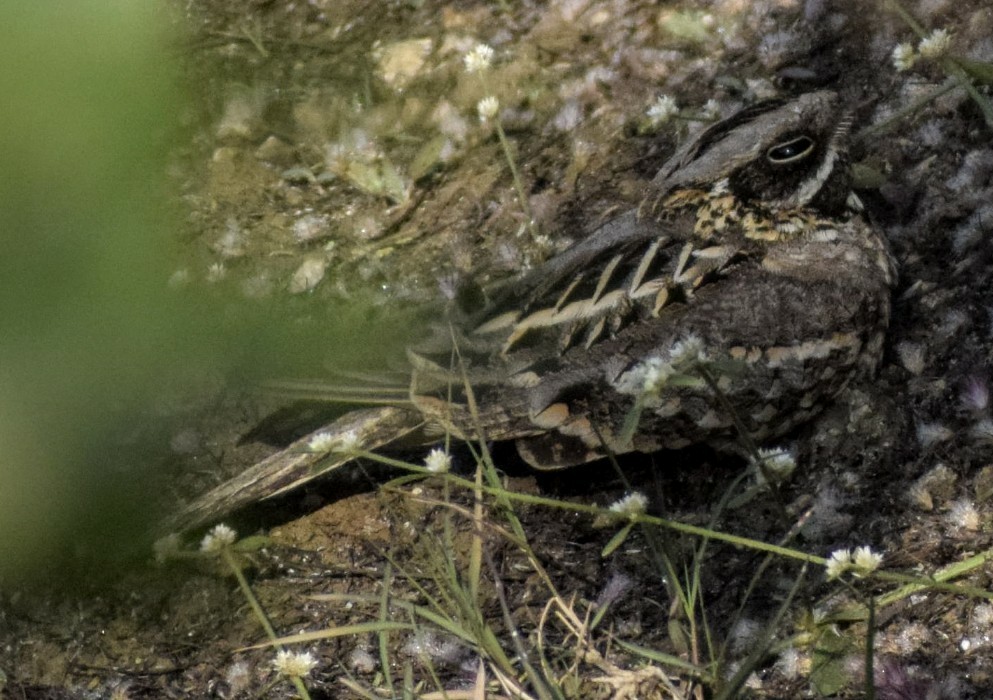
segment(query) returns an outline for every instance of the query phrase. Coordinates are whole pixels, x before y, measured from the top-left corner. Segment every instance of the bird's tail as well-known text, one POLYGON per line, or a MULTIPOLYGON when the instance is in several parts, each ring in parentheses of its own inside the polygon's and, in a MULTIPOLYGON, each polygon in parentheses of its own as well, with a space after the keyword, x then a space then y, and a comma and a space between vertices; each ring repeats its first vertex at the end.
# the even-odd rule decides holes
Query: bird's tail
POLYGON ((337 469, 353 460, 356 450, 371 451, 399 443, 419 429, 425 420, 420 412, 412 408, 399 406, 381 406, 353 411, 295 441, 287 447, 258 463, 194 501, 163 523, 166 532, 185 531, 218 521, 238 509, 258 501, 277 496, 337 469))

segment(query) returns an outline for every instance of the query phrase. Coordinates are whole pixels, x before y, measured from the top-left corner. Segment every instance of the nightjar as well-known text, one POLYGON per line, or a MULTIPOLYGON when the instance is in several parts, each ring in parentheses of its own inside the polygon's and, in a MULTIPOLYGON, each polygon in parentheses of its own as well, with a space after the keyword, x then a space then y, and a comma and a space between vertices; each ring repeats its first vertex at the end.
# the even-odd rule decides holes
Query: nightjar
POLYGON ((410 394, 401 404, 355 410, 258 464, 189 505, 169 523, 182 528, 203 524, 251 502, 288 491, 350 460, 348 452, 334 450, 343 441, 355 441, 363 450, 436 442, 442 435, 514 441, 522 457, 537 469, 579 465, 606 455, 707 443, 720 450, 740 451, 744 439, 759 445, 782 436, 817 413, 857 374, 873 372, 880 360, 896 271, 883 236, 867 222, 849 185, 846 142, 852 118, 840 115, 838 95, 825 91, 757 103, 707 129, 676 153, 646 186, 641 206, 602 225, 585 239, 513 283, 478 314, 445 326, 422 344, 409 349, 410 394))

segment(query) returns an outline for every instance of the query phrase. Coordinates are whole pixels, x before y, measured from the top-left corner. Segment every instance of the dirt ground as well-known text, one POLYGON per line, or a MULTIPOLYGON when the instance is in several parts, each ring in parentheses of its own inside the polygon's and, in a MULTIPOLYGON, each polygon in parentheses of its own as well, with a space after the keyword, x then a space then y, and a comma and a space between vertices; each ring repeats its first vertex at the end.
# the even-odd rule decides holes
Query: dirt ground
MULTIPOLYGON (((993 434, 989 404, 993 338, 993 145, 993 127, 964 89, 952 88, 910 113, 900 113, 949 79, 939 60, 922 59, 907 72, 893 66, 893 48, 918 37, 884 2, 569 0, 554 3, 327 0, 240 3, 217 0, 176 8, 187 36, 180 46, 193 104, 176 125, 188 136, 170 171, 188 223, 176 238, 175 286, 211 302, 234 324, 279 316, 283 334, 245 354, 248 379, 318 371, 331 354, 349 369, 385 365, 414 329, 392 327, 393 310, 437 303, 448 293, 506 278, 569 245, 596 221, 638 201, 640 186, 707 115, 725 116, 760 96, 824 87, 837 90, 856 112, 854 155, 867 209, 891 240, 901 275, 883 367, 791 439, 799 467, 777 498, 762 495, 724 513, 716 529, 775 544, 797 527, 790 545, 819 556, 865 544, 885 554, 884 569, 925 575, 992 550, 993 434), (528 227, 499 139, 475 114, 478 101, 491 93, 500 99, 500 119, 519 165, 536 229, 528 227), (463 55, 481 41, 497 53, 485 81, 464 71, 463 55), (652 128, 646 112, 660 93, 676 98, 680 118, 652 128), (326 336, 362 324, 362 343, 326 336)), ((271 649, 243 650, 265 638, 232 576, 203 559, 156 564, 149 554, 123 572, 92 581, 81 575, 76 589, 5 590, 0 603, 0 666, 9 698, 293 697, 293 686, 274 678, 271 649)), ((390 560, 396 599, 417 602, 431 591, 438 550, 455 544, 455 559, 468 557, 473 532, 468 518, 452 518, 439 482, 378 488, 390 475, 368 465, 231 519, 241 535, 269 534, 246 570, 262 606, 280 635, 377 620, 390 560)), ((595 638, 616 668, 637 666, 615 639, 699 663, 708 659, 676 638, 670 583, 656 561, 659 547, 687 561, 701 541, 655 529, 638 529, 611 555, 601 553, 617 530, 582 512, 523 503, 517 510, 532 550, 559 592, 581 611, 609 596, 613 602, 595 638)), ((926 590, 880 609, 875 622, 878 698, 987 698, 993 696, 993 602, 973 596, 926 590)), ((796 643, 770 647, 742 694, 761 698, 858 697, 863 622, 822 623, 856 594, 808 570, 775 634, 796 643), (829 628, 848 676, 836 684, 812 677, 829 628)), ((274 404, 215 378, 169 417, 166 511, 237 473, 275 449, 259 441, 238 442, 274 404)), ((711 542, 699 572, 708 628, 728 649, 721 675, 732 677, 801 574, 798 562, 711 542), (757 587, 744 592, 761 565, 757 587)), ((625 477, 649 498, 649 513, 703 526, 744 465, 704 450, 623 459, 625 477)), ((485 611, 502 634, 512 621, 531 643, 550 593, 527 557, 494 529, 486 539, 485 611)), ((393 674, 450 690, 472 688, 478 655, 440 633, 391 634, 393 674)), ((341 682, 383 688, 376 635, 365 633, 304 644, 319 662, 307 681, 312 697, 360 697, 341 682)), ((550 474, 532 474, 499 445, 494 458, 514 492, 607 506, 628 491, 609 464, 550 474)), ((925 28, 951 31, 953 55, 993 62, 993 13, 983 1, 922 0, 906 6, 925 28)), ((593 679, 605 673, 587 658, 570 697, 623 697, 593 679)), ((992 567, 984 559, 955 582, 989 592, 992 567)), ((546 630, 560 669, 568 667, 566 629, 553 623, 546 630)), ((659 682, 629 697, 674 697, 659 682)), ((472 455, 462 447, 455 464, 471 472, 472 455)), ((450 500, 472 510, 470 495, 457 491, 450 500)), ((659 661, 678 688, 687 678, 659 661)), ((883 594, 897 586, 875 582, 867 591, 883 594)))

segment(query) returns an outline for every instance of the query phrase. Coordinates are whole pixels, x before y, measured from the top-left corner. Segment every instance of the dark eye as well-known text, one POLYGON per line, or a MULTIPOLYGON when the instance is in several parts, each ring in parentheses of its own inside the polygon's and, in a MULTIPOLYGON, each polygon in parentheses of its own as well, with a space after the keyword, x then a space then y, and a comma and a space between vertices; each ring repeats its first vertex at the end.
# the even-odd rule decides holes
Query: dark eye
POLYGON ((793 163, 804 158, 812 152, 814 148, 814 141, 808 136, 802 135, 773 146, 767 152, 767 158, 772 164, 777 165, 793 163))

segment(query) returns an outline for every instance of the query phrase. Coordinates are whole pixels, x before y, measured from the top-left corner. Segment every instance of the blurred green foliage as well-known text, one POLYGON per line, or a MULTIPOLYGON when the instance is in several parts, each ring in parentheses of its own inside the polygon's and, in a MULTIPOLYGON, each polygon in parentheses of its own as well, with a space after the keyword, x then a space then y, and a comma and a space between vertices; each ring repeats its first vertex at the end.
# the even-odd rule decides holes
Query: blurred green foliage
POLYGON ((143 511, 138 464, 132 472, 115 447, 130 410, 150 388, 169 385, 171 373, 179 364, 190 328, 166 289, 169 218, 166 212, 165 159, 180 102, 165 29, 171 26, 154 2, 77 0, 70 2, 5 3, 0 14, 0 365, 0 578, 27 575, 87 541, 93 547, 114 547, 139 525, 131 517, 143 511))
POLYGON ((0 6, 0 466, 0 581, 65 569, 70 562, 93 562, 80 553, 116 557, 129 551, 148 554, 148 536, 167 481, 153 471, 170 459, 164 402, 195 400, 199 380, 222 377, 247 383, 284 376, 318 376, 329 367, 380 370, 420 326, 359 291, 346 302, 331 304, 304 295, 247 299, 234 287, 170 289, 168 280, 181 265, 175 255, 179 217, 167 177, 167 158, 175 149, 186 94, 196 87, 182 85, 180 38, 169 34, 178 24, 163 5, 145 0, 44 1, 0 6))

